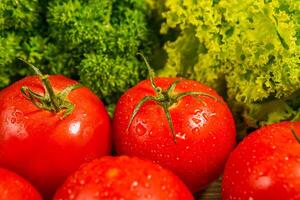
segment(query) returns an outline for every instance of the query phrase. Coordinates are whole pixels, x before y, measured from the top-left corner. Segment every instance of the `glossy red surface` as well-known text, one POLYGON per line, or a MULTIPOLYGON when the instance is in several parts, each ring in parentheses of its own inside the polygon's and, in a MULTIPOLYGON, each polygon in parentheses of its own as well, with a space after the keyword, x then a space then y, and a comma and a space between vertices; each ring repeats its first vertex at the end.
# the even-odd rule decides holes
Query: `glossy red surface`
MULTIPOLYGON (((175 94, 190 91, 204 92, 219 99, 219 101, 207 96, 199 96, 206 105, 193 96, 186 96, 169 109, 174 127, 177 142, 175 143, 165 114, 162 107, 153 101, 149 101, 143 105, 134 119, 128 131, 127 127, 134 108, 143 97, 149 95, 153 96, 154 92, 148 80, 141 82, 126 92, 120 99, 117 105, 113 121, 113 133, 115 145, 118 154, 135 156, 151 160, 171 170, 181 178, 190 188, 194 192, 202 189, 219 176, 223 169, 226 160, 235 145, 235 140, 236 132, 233 118, 226 104, 218 94, 210 88, 194 81, 182 79, 177 85, 174 91, 175 94)), ((156 78, 155 81, 158 86, 166 89, 177 79, 171 78, 156 78)))
POLYGON ((35 188, 27 181, 21 177, 14 173, 3 168, 0 168, 0 199, 3 200, 42 200, 42 198, 35 188))
POLYGON ((246 200, 296 200, 300 199, 300 145, 296 140, 291 131, 291 127, 295 129, 297 133, 300 133, 300 122, 283 122, 263 127, 252 133, 241 142, 231 155, 226 165, 222 186, 222 199, 227 200, 232 200, 237 199, 246 200))
POLYGON ((81 167, 77 172, 70 176, 56 194, 54 200, 70 200, 74 199, 95 200, 105 199, 128 200, 165 200, 194 200, 193 196, 179 178, 174 175, 170 172, 157 165, 147 161, 136 158, 130 158, 126 156, 119 157, 105 157, 91 162, 81 167))
MULTIPOLYGON (((86 87, 82 87, 72 91, 67 97, 75 106, 73 113, 64 119, 61 119, 62 113, 52 113, 48 111, 38 109, 20 93, 21 86, 27 86, 35 92, 42 94, 44 93, 44 89, 38 77, 34 76, 25 78, 11 85, 0 92, 0 165, 16 172, 31 181, 42 193, 47 199, 64 180, 67 176, 78 168, 80 164, 110 153, 111 148, 110 131, 110 122, 109 117, 102 102, 86 87)), ((61 91, 66 87, 77 82, 61 76, 57 75, 49 77, 49 79, 55 91, 61 91)))

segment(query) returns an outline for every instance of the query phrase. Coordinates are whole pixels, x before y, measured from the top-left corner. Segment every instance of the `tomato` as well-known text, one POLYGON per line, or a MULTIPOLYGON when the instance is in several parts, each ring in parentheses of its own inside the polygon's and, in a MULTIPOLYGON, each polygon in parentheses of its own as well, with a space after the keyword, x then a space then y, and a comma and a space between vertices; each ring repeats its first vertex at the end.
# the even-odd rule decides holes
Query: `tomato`
POLYGON ((114 143, 117 153, 123 155, 135 156, 151 160, 171 170, 182 179, 193 192, 198 191, 202 189, 219 176, 223 169, 226 160, 235 145, 235 140, 236 134, 234 121, 231 113, 225 102, 222 99, 214 90, 198 82, 190 80, 174 78, 155 78, 152 82, 148 80, 142 81, 122 95, 117 104, 113 120, 113 133, 114 143), (159 97, 159 102, 152 99, 159 97), (170 115, 170 121, 168 121, 168 110, 170 115), (144 97, 151 100, 144 101, 144 97), (182 98, 176 98, 181 95, 182 98))
POLYGON ((40 195, 32 185, 27 181, 18 175, 14 173, 3 168, 0 168, 0 199, 3 200, 42 200, 42 199, 40 195))
POLYGON ((193 196, 179 178, 177 177, 167 170, 152 162, 135 158, 131 158, 126 156, 116 157, 111 157, 102 157, 82 166, 79 170, 69 177, 55 195, 54 200, 85 199, 91 200, 110 199, 114 199, 118 200, 125 199, 135 200, 142 199, 156 200, 160 199, 177 200, 192 200, 193 196))
POLYGON ((300 145, 292 133, 292 130, 299 134, 300 132, 300 122, 283 122, 266 126, 259 129, 252 133, 244 139, 232 153, 226 165, 222 185, 222 199, 261 200, 265 200, 269 199, 275 200, 294 199, 292 200, 300 199, 300 145))
MULTIPOLYGON (((68 175, 74 171, 84 162, 90 161, 95 158, 109 154, 111 149, 110 128, 110 120, 104 106, 95 94, 85 87, 80 87, 69 92, 64 102, 65 108, 58 112, 54 112, 36 107, 29 99, 29 92, 34 92, 40 95, 45 95, 46 91, 41 81, 38 76, 31 76, 23 79, 0 91, 0 166, 2 166, 16 172, 30 181, 35 186, 39 189, 45 198, 51 198, 51 196, 68 175), (27 98, 19 91, 23 86, 27 86, 25 93, 27 98), (66 117, 67 108, 72 105, 74 109, 66 117)), ((77 83, 77 82, 60 75, 49 76, 49 80, 53 90, 57 94, 66 88, 77 83)), ((40 103, 40 100, 35 99, 36 103, 40 103)), ((57 100, 58 103, 63 100, 57 100)))

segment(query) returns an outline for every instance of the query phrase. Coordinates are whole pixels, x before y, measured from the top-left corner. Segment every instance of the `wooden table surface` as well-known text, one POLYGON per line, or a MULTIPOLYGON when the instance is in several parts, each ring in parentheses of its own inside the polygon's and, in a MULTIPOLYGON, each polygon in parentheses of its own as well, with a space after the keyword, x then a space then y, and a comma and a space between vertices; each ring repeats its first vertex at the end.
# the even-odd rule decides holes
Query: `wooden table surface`
POLYGON ((220 200, 221 198, 221 178, 220 178, 214 182, 204 191, 196 195, 196 200, 220 200))

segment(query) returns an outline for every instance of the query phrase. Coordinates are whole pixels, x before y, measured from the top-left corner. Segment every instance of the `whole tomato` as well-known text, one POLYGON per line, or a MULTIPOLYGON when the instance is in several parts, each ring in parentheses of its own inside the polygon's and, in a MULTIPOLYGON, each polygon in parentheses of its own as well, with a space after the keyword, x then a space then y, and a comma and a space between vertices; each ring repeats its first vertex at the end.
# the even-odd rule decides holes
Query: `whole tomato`
POLYGON ((3 168, 0 168, 0 199, 3 200, 42 200, 41 196, 40 195, 32 185, 27 181, 18 175, 10 171, 3 168))
POLYGON ((202 189, 219 176, 223 169, 226 160, 235 145, 235 138, 236 136, 235 125, 232 115, 226 104, 218 94, 212 89, 198 82, 190 80, 175 78, 152 78, 149 80, 142 81, 122 95, 117 104, 113 120, 113 131, 114 143, 117 153, 131 156, 135 156, 151 160, 171 170, 182 179, 193 192, 198 191, 202 189))
POLYGON ((126 156, 119 157, 102 157, 84 165, 66 180, 62 187, 58 190, 53 200, 68 200, 72 199, 97 200, 104 199, 127 200, 161 200, 167 199, 170 200, 190 200, 194 199, 190 192, 180 179, 167 170, 149 161, 143 160, 136 158, 130 158, 126 156))
POLYGON ((252 133, 244 139, 232 153, 226 165, 222 185, 222 199, 227 200, 233 199, 250 200, 300 200, 300 145, 297 141, 297 136, 293 134, 293 130, 295 134, 300 134, 300 122, 282 122, 275 124, 266 126, 259 129, 252 133))
POLYGON ((13 170, 27 179, 35 186, 39 189, 45 198, 50 198, 58 187, 70 173, 74 171, 83 163, 110 153, 111 148, 110 129, 110 120, 108 114, 99 98, 87 88, 82 86, 78 86, 77 82, 60 75, 46 76, 39 74, 39 76, 33 76, 25 78, 0 91, 0 166, 13 170))

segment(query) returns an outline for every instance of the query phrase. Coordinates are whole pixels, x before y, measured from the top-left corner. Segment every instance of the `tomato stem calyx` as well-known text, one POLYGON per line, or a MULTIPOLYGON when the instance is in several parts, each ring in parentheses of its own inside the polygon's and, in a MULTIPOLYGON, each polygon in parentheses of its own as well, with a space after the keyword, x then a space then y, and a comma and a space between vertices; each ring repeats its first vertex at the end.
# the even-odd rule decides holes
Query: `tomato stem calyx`
POLYGON ((32 91, 29 87, 25 86, 21 86, 21 93, 37 107, 37 108, 57 113, 61 111, 61 110, 65 110, 62 117, 61 118, 63 119, 70 115, 74 109, 75 106, 69 101, 67 99, 68 94, 72 91, 82 86, 80 85, 82 84, 74 84, 69 86, 65 88, 61 91, 56 94, 55 93, 48 78, 49 78, 49 75, 43 75, 39 69, 30 63, 24 60, 19 58, 22 61, 30 66, 38 76, 40 79, 45 90, 45 94, 43 95, 38 94, 32 91))
POLYGON ((293 127, 291 127, 291 131, 293 135, 299 144, 300 144, 300 139, 299 135, 298 135, 293 127))
POLYGON ((206 103, 198 96, 206 96, 211 98, 222 103, 220 100, 213 96, 207 93, 203 92, 189 91, 176 94, 174 94, 174 91, 176 86, 180 81, 181 80, 176 80, 165 90, 164 90, 160 87, 157 86, 154 80, 155 75, 154 71, 150 66, 147 60, 142 53, 138 53, 144 60, 146 64, 149 74, 150 81, 151 85, 155 92, 155 96, 146 96, 141 99, 135 107, 131 116, 127 127, 127 131, 128 131, 135 117, 140 109, 143 105, 145 103, 148 101, 153 101, 155 102, 163 108, 173 137, 175 143, 177 143, 176 136, 171 116, 169 109, 172 105, 176 104, 178 101, 184 97, 188 96, 192 96, 202 103, 206 107, 206 103))

